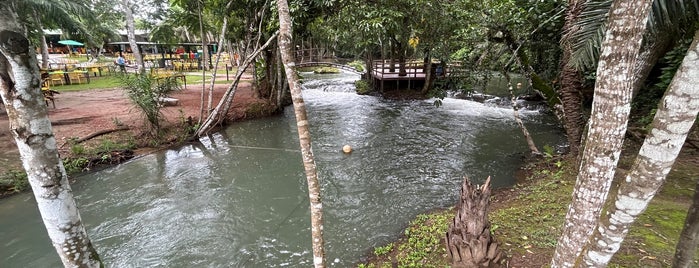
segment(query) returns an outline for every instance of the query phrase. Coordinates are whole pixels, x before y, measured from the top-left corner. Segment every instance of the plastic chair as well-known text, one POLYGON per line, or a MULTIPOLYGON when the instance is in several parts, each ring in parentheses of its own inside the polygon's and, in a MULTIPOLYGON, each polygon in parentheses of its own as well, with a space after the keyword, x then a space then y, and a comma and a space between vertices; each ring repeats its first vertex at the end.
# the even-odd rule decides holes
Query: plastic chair
POLYGON ((46 104, 48 107, 50 101, 53 106, 54 110, 56 107, 55 102, 55 98, 54 93, 58 95, 58 92, 50 89, 50 81, 48 78, 42 80, 41 89, 46 104))
POLYGON ((77 81, 77 83, 82 83, 82 81, 84 73, 80 72, 71 72, 69 73, 68 74, 69 78, 71 82, 72 83, 76 83, 73 81, 77 81))
POLYGON ((62 85, 65 83, 64 80, 64 74, 62 73, 54 73, 49 75, 50 82, 51 86, 55 86, 57 83, 61 83, 59 84, 62 85))

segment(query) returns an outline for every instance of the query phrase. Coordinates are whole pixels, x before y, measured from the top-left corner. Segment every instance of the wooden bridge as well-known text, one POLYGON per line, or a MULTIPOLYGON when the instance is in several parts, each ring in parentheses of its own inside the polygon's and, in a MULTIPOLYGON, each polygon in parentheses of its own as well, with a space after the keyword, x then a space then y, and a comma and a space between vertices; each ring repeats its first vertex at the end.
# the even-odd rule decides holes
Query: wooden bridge
POLYGON ((354 67, 338 63, 332 62, 301 62, 296 64, 297 67, 310 67, 323 66, 327 66, 337 68, 346 71, 361 75, 362 75, 366 72, 361 72, 357 71, 354 67))

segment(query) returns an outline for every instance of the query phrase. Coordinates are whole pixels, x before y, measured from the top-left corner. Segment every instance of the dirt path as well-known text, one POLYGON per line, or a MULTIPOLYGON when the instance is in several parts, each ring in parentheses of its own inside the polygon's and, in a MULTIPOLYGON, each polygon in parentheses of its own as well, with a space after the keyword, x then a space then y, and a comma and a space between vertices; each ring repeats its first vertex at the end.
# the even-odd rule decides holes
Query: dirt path
MULTIPOLYGON (((63 92, 56 96, 56 109, 49 105, 49 115, 58 145, 62 145, 72 138, 81 138, 98 131, 112 129, 120 125, 128 126, 133 136, 140 130, 143 122, 139 113, 129 102, 123 90, 119 89, 96 89, 87 91, 71 92, 63 92)), ((191 117, 196 121, 199 116, 200 110, 201 84, 189 85, 185 89, 170 96, 179 100, 178 106, 164 107, 163 112, 168 120, 168 124, 176 124, 183 118, 191 117)), ((0 104, 0 175, 12 169, 21 169, 21 164, 18 151, 11 134, 7 114, 0 104)), ((254 97, 249 83, 240 83, 235 96, 232 114, 232 118, 242 118, 248 105, 259 100, 254 97)), ((214 106, 229 86, 221 84, 215 86, 214 91, 214 106)))

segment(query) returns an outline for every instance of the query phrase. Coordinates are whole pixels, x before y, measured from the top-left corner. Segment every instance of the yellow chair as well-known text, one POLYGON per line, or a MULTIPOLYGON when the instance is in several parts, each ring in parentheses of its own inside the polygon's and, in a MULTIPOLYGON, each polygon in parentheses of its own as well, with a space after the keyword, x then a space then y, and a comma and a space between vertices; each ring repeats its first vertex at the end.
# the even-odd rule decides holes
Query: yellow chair
POLYGON ((82 83, 82 81, 84 77, 84 73, 82 72, 69 72, 68 74, 71 84, 73 83, 77 83, 75 81, 78 83, 82 83))
POLYGON ((64 76, 63 72, 57 72, 49 74, 49 77, 51 86, 54 86, 59 83, 62 85, 65 83, 64 80, 64 76))
POLYGON ((182 62, 178 61, 174 61, 173 64, 175 70, 179 71, 183 71, 184 69, 184 64, 182 62))
POLYGON ((59 92, 50 89, 50 80, 47 78, 42 80, 41 89, 45 102, 48 107, 49 103, 49 100, 52 104, 54 109, 56 108, 55 102, 55 98, 54 94, 59 94, 59 92))

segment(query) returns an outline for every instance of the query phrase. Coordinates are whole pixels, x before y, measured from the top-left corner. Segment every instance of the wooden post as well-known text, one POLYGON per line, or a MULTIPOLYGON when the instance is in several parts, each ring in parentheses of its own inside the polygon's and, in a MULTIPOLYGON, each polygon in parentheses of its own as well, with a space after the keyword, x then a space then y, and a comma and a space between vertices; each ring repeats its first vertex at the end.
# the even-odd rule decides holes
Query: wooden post
POLYGON ((492 239, 490 231, 490 224, 487 217, 489 203, 490 189, 490 176, 482 186, 473 186, 467 176, 464 180, 461 190, 460 201, 456 209, 456 214, 446 233, 446 249, 452 263, 452 267, 457 267, 462 268, 469 267, 498 267, 502 258, 502 254, 497 243, 492 239))

